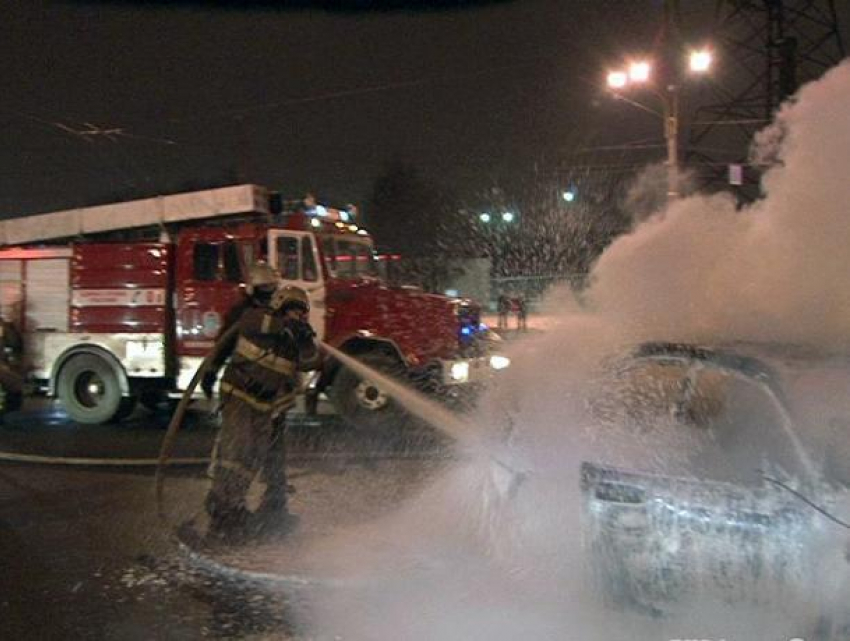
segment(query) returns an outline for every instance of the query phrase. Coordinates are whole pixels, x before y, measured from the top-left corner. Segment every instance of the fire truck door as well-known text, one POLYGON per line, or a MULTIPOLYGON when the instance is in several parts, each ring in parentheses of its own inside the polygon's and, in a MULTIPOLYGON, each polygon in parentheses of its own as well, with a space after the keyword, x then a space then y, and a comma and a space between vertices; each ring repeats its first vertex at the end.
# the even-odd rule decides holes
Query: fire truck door
POLYGON ((177 353, 182 356, 203 356, 211 349, 228 312, 243 299, 244 293, 243 275, 237 245, 234 241, 214 238, 199 238, 188 235, 181 238, 176 279, 178 328, 177 332, 178 348, 177 353))
POLYGON ((319 255, 314 235, 308 232, 285 230, 270 230, 269 235, 269 262, 279 270, 285 282, 302 288, 309 293, 311 305, 310 322, 317 334, 318 340, 324 340, 326 329, 326 289, 319 261, 319 255))

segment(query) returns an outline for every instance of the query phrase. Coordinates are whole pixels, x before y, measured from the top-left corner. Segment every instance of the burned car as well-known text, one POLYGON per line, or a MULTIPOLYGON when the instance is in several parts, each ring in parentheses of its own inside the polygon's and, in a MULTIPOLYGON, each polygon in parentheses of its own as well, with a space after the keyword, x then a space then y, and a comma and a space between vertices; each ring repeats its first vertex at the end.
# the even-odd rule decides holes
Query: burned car
MULTIPOLYGON (((840 515, 850 482, 850 386, 850 363, 845 359, 789 346, 739 344, 720 348, 670 343, 646 343, 608 364, 601 394, 591 400, 591 413, 602 423, 650 436, 665 430, 675 461, 650 461, 644 470, 596 461, 584 461, 581 472, 583 531, 590 550, 592 572, 608 607, 661 618, 688 604, 707 599, 733 605, 794 601, 813 579, 850 587, 850 564, 846 563, 847 514, 840 515), (824 542, 832 542, 836 553, 828 560, 824 542), (816 578, 820 567, 831 576, 816 578)), ((812 617, 811 634, 827 640, 850 639, 850 609, 838 598, 835 605, 820 603, 812 617)))

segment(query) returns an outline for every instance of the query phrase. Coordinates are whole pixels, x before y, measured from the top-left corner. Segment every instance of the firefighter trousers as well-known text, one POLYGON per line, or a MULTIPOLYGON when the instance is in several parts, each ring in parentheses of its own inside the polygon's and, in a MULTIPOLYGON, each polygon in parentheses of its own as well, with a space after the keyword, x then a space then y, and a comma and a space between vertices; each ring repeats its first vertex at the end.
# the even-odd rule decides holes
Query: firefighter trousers
POLYGON ((285 430, 284 413, 274 418, 270 411, 261 411, 239 398, 227 395, 221 402, 222 424, 214 450, 211 468, 212 486, 207 498, 207 511, 214 518, 224 518, 246 512, 246 495, 258 474, 267 486, 259 509, 283 511, 287 508, 287 484, 285 468, 285 430))

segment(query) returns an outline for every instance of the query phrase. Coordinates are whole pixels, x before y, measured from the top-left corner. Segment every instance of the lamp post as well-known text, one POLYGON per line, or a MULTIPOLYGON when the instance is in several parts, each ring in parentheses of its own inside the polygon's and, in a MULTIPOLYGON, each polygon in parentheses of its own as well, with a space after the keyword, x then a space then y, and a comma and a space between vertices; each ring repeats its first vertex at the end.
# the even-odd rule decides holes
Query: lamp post
MULTIPOLYGON (((631 61, 626 68, 609 72, 607 80, 608 87, 617 97, 634 106, 660 116, 664 123, 664 139, 667 149, 667 200, 679 197, 679 87, 681 83, 681 74, 677 72, 679 67, 675 60, 667 65, 667 73, 661 79, 655 80, 653 72, 653 63, 648 59, 631 61), (622 94, 633 86, 645 86, 651 88, 660 101, 662 109, 660 113, 622 94)), ((688 71, 692 74, 705 74, 711 69, 712 55, 708 48, 691 50, 688 60, 688 71)))
POLYGON ((680 195, 679 190, 679 165, 678 148, 679 126, 679 102, 678 87, 674 85, 669 85, 666 92, 662 93, 663 98, 664 132, 667 150, 667 196, 668 200, 676 198, 680 195))

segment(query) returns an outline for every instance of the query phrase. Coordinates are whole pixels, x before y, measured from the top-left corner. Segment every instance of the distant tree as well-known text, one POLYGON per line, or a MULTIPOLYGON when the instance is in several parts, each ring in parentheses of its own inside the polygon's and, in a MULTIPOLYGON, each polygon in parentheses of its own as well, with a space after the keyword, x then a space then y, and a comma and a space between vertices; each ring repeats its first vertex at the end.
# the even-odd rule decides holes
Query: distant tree
POLYGON ((430 257, 443 254, 452 249, 450 241, 456 232, 454 228, 457 216, 454 200, 446 190, 436 183, 425 178, 416 167, 395 159, 375 181, 366 209, 366 224, 379 245, 410 257, 430 257))
POLYGON ((379 249, 402 254, 401 264, 395 271, 396 280, 404 284, 417 285, 428 291, 441 291, 452 275, 450 260, 464 256, 468 245, 468 228, 456 205, 456 200, 451 193, 435 182, 427 179, 416 167, 402 161, 396 160, 391 162, 375 182, 366 210, 366 224, 375 239, 379 249))
POLYGON ((597 177, 588 175, 555 178, 530 171, 509 186, 492 187, 468 200, 468 219, 475 222, 474 241, 491 260, 493 276, 509 279, 520 277, 543 283, 559 278, 566 278, 579 285, 605 247, 615 237, 627 229, 629 224, 621 209, 622 189, 607 178, 601 183, 597 177), (563 197, 566 191, 570 192, 569 200, 563 197))

